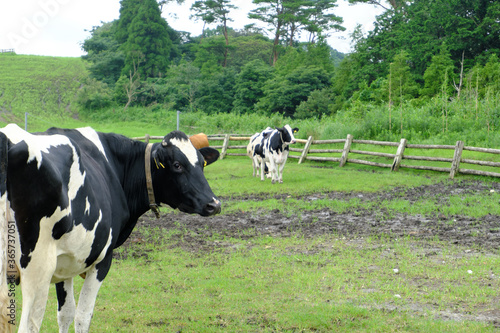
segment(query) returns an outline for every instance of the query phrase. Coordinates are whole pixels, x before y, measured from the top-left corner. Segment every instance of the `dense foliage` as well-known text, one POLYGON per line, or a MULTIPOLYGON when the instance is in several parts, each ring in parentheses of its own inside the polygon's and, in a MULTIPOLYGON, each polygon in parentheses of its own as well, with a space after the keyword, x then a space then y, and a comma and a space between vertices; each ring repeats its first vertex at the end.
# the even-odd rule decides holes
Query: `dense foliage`
MULTIPOLYGON (((382 139, 415 138, 426 140, 437 138, 449 142, 457 138, 468 138, 475 142, 496 143, 496 130, 500 125, 500 2, 491 0, 408 1, 394 0, 387 1, 349 0, 352 4, 367 3, 385 8, 383 14, 377 17, 374 30, 365 35, 358 26, 352 33, 353 53, 341 54, 326 43, 328 34, 342 29, 342 18, 335 15, 336 1, 289 0, 255 1, 256 9, 247 14, 259 20, 264 28, 249 25, 242 30, 232 30, 228 14, 235 8, 226 0, 194 1, 191 18, 202 20, 206 26, 199 36, 172 29, 161 15, 161 10, 168 11, 170 1, 136 0, 121 0, 120 19, 92 28, 91 37, 82 44, 90 77, 75 80, 80 86, 72 99, 78 102, 80 116, 101 119, 105 116, 119 116, 142 110, 144 120, 149 118, 149 113, 161 110, 205 114, 256 115, 270 119, 276 116, 297 122, 319 120, 326 133, 344 136, 346 130, 368 138, 382 139)), ((0 97, 1 109, 9 111, 18 93, 4 84, 0 97)), ((74 103, 68 102, 65 109, 75 113, 74 103)))
MULTIPOLYGON (((187 33, 172 30, 161 16, 159 5, 152 0, 121 0, 120 19, 93 28, 90 38, 84 42, 83 48, 88 54, 82 58, 89 61, 93 86, 80 93, 81 106, 99 113, 100 106, 121 105, 126 109, 130 106, 160 105, 165 108, 186 111, 199 110, 208 113, 238 113, 259 112, 265 114, 279 113, 293 117, 300 102, 305 102, 313 91, 322 91, 330 86, 334 71, 334 65, 344 57, 327 45, 324 38, 331 31, 344 29, 340 24, 343 20, 330 11, 336 7, 336 0, 313 1, 309 0, 295 0, 253 1, 259 6, 250 15, 271 26, 280 26, 274 32, 273 38, 267 38, 257 27, 248 27, 240 31, 229 28, 228 13, 236 7, 225 0, 195 1, 192 6, 192 19, 204 21, 206 27, 200 36, 194 37, 187 33), (308 42, 299 42, 298 37, 303 33, 308 35, 308 42), (215 29, 211 29, 209 25, 218 25, 215 29), (102 88, 107 88, 109 92, 105 94, 102 88)), ((161 4, 168 7, 168 3, 161 4)))

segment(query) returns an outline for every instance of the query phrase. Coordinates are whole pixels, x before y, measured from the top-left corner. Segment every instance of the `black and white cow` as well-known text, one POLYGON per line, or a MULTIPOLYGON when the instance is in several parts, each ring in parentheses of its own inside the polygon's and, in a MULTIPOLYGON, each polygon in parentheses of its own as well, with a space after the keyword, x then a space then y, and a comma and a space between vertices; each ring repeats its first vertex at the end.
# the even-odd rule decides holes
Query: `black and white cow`
MULTIPOLYGON (((253 155, 254 171, 255 169, 255 165, 260 163, 261 175, 262 182, 265 179, 264 170, 267 166, 271 175, 273 185, 276 182, 283 183, 283 170, 289 154, 289 145, 295 143, 294 133, 298 132, 298 128, 292 129, 288 124, 281 128, 276 128, 270 132, 265 130, 259 135, 255 136, 253 147, 253 155)), ((247 146, 247 153, 250 148, 247 146)), ((252 139, 249 145, 252 144, 252 139)))
POLYGON ((268 127, 261 132, 257 132, 251 136, 249 143, 247 146, 247 156, 249 156, 252 161, 253 173, 253 177, 259 176, 259 171, 262 160, 261 155, 256 151, 261 152, 262 150, 262 144, 265 137, 273 131, 272 127, 268 127))
MULTIPOLYGON (((5 303, 6 271, 11 280, 15 266, 19 273, 22 295, 22 313, 19 323, 19 332, 38 332, 44 315, 50 283, 55 283, 58 302, 58 320, 60 332, 66 332, 74 319, 76 332, 88 332, 98 291, 110 268, 113 249, 121 245, 129 236, 139 217, 151 208, 157 209, 158 204, 165 203, 184 212, 210 216, 220 212, 221 206, 203 174, 204 166, 218 159, 219 153, 211 148, 195 149, 184 133, 175 131, 165 136, 161 143, 146 144, 117 134, 96 132, 90 128, 72 129, 53 128, 43 133, 29 134, 15 125, 9 125, 0 130, 0 198, 1 269, 2 294, 0 298, 5 303), (86 275, 76 308, 73 291, 73 277, 86 275), (15 225, 15 240, 10 238, 11 224, 15 225), (15 265, 11 259, 10 252, 16 254, 15 265)), ((3 311, 3 324, 9 317, 3 311)), ((1 304, 3 310, 8 304, 1 304)))

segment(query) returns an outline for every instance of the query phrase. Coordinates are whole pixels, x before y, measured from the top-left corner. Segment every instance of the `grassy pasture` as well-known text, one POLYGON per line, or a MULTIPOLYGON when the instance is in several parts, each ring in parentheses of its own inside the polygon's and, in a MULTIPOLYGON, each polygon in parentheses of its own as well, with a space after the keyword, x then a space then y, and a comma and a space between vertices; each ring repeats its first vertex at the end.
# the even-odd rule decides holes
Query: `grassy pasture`
MULTIPOLYGON (((480 313, 500 313, 498 291, 500 287, 500 253, 483 250, 480 244, 472 248, 446 243, 438 238, 428 241, 407 237, 396 239, 383 234, 366 237, 345 237, 334 233, 306 238, 299 228, 288 237, 248 234, 231 235, 215 233, 203 240, 210 245, 202 250, 188 250, 178 244, 190 242, 195 234, 179 222, 172 229, 140 229, 143 240, 116 251, 126 259, 116 259, 99 293, 91 329, 96 332, 458 332, 495 332, 497 328, 485 321, 476 320, 480 313)), ((455 213, 480 219, 489 214, 500 216, 499 194, 488 190, 475 193, 451 194, 444 204, 433 197, 413 203, 403 198, 382 201, 340 200, 321 199, 310 202, 300 199, 304 195, 329 192, 384 193, 396 189, 450 183, 445 173, 405 170, 395 173, 382 169, 353 165, 342 168, 325 163, 307 163, 300 165, 291 159, 285 168, 284 183, 272 185, 269 180, 263 182, 251 177, 251 164, 247 157, 229 157, 207 168, 206 175, 213 189, 223 199, 223 215, 252 211, 261 214, 277 209, 290 216, 295 216, 326 207, 336 212, 364 209, 427 216, 444 214, 443 225, 451 222, 455 213)), ((52 286, 42 332, 57 332, 55 290, 52 286)), ((181 215, 165 207, 162 212, 175 217, 181 215)), ((454 182, 480 178, 460 175, 454 182)), ((80 289, 83 280, 76 277, 76 291, 80 289)), ((496 180, 481 178, 493 188, 496 180)))

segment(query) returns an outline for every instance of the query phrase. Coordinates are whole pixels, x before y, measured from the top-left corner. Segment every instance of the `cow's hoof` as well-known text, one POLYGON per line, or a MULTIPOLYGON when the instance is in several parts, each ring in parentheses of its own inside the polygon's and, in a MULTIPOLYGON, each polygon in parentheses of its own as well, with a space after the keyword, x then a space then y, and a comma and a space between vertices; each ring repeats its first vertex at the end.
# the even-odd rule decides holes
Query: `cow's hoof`
POLYGON ((279 180, 279 183, 283 183, 283 180, 279 180))
POLYGON ((277 182, 274 180, 272 180, 272 184, 275 184, 277 182))

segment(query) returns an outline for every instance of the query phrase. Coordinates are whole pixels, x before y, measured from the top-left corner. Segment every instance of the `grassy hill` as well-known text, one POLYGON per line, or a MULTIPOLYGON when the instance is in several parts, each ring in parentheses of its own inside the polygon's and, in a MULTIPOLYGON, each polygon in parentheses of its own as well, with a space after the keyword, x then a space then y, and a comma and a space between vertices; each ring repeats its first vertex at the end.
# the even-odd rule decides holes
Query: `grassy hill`
POLYGON ((19 124, 24 123, 24 114, 28 111, 30 121, 42 122, 46 121, 50 123, 52 118, 59 118, 70 119, 77 116, 77 110, 75 99, 78 90, 88 76, 85 64, 80 58, 69 58, 7 54, 1 54, 0 59, 0 123, 14 122, 19 124))

